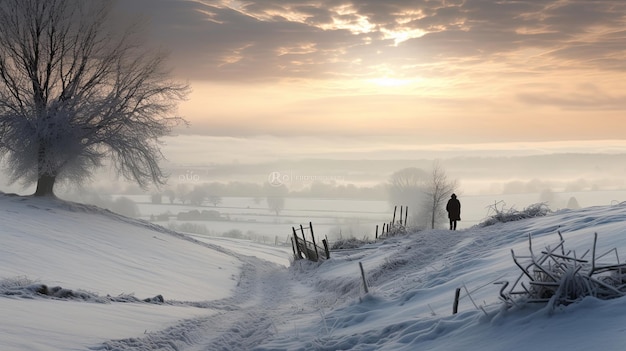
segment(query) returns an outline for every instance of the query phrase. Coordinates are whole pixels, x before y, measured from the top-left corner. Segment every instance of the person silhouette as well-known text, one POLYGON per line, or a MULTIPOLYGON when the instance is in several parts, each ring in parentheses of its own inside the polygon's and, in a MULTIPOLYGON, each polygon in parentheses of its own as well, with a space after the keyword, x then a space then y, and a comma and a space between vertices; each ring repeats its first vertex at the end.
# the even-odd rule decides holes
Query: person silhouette
POLYGON ((461 206, 460 202, 457 198, 456 194, 453 193, 446 206, 446 210, 448 213, 448 217, 450 221, 450 230, 456 230, 457 224, 460 219, 461 206))

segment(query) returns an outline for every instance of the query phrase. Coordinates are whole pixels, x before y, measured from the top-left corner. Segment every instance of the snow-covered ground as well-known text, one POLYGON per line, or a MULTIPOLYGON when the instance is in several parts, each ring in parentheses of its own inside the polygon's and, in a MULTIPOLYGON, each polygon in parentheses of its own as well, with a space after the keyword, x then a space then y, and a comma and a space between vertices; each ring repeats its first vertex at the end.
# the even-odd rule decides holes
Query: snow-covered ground
POLYGON ((562 233, 568 249, 583 252, 592 246, 594 233, 598 233, 598 253, 615 248, 622 259, 626 253, 626 205, 591 207, 576 211, 561 211, 550 216, 481 228, 473 227, 457 231, 433 230, 382 240, 359 249, 333 252, 330 260, 318 264, 302 260, 290 265, 291 248, 268 246, 247 241, 175 233, 146 222, 129 219, 96 208, 62 201, 0 194, 0 350, 196 350, 509 350, 623 350, 626 344, 626 300, 622 298, 605 301, 591 298, 554 310, 537 304, 505 309, 498 297, 500 286, 493 282, 516 279, 520 272, 511 259, 511 251, 527 254, 529 233, 537 250, 559 242, 557 231, 562 233), (451 313, 455 289, 462 288, 458 315, 451 313), (363 265, 370 293, 364 292, 359 265, 363 265), (41 295, 42 285, 47 287, 48 295, 41 295))

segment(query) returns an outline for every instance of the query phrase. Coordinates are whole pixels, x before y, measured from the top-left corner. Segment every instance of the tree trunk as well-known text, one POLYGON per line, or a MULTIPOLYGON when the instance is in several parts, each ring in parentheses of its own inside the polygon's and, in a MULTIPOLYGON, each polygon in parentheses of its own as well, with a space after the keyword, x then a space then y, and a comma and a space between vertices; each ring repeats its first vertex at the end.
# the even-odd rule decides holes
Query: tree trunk
POLYGON ((54 196, 53 188, 57 176, 47 175, 49 174, 44 174, 39 177, 37 182, 37 186, 36 190, 34 194, 36 196, 54 196))
POLYGON ((436 202, 437 201, 433 200, 433 205, 431 211, 431 229, 435 229, 436 216, 437 208, 436 202))

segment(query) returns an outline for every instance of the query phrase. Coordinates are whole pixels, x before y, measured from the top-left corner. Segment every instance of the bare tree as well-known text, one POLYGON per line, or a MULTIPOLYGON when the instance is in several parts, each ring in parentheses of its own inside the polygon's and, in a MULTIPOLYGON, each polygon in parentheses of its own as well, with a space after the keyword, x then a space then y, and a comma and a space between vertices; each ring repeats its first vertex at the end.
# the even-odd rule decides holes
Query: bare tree
POLYGON ((174 190, 171 188, 169 188, 164 190, 163 195, 167 197, 170 204, 173 204, 176 198, 176 194, 174 190))
POLYGON ((289 191, 285 184, 281 184, 276 186, 269 183, 265 183, 264 188, 266 195, 266 200, 269 210, 273 212, 278 216, 285 207, 285 198, 289 191))
POLYGON ((208 202, 214 205, 214 207, 217 207, 217 205, 221 204, 223 200, 221 196, 217 195, 209 195, 208 198, 208 202))
POLYGON ((389 197, 389 201, 392 206, 399 205, 405 205, 409 207, 410 213, 409 219, 415 226, 419 226, 420 223, 424 223, 426 219, 424 209, 424 203, 426 200, 426 194, 425 192, 428 180, 428 173, 421 169, 414 167, 410 167, 399 170, 393 173, 390 177, 387 189, 389 197))
POLYGON ((186 183, 178 183, 176 187, 176 198, 178 198, 183 205, 187 203, 186 202, 190 200, 190 196, 191 190, 190 185, 186 183))
POLYGON ((110 159, 120 175, 145 187, 151 182, 162 184, 165 178, 157 162, 163 157, 158 146, 159 138, 169 134, 174 126, 185 121, 180 118, 170 116, 179 101, 185 97, 189 89, 186 85, 172 81, 164 66, 165 55, 148 49, 141 43, 137 24, 125 26, 119 31, 119 22, 112 24, 113 1, 107 0, 0 0, 0 159, 7 161, 11 182, 19 180, 25 185, 37 183, 35 195, 54 195, 53 188, 58 180, 80 181, 86 179, 106 159, 110 159))
POLYGON ((457 185, 455 181, 449 181, 444 170, 438 162, 434 162, 430 175, 427 171, 413 167, 402 169, 392 174, 388 187, 389 198, 392 205, 407 205, 409 208, 411 221, 414 226, 425 228, 429 227, 434 229, 438 220, 445 211, 444 208, 446 200, 452 193, 457 185))
POLYGON ((430 219, 431 229, 435 228, 438 218, 441 218, 444 213, 445 215, 445 204, 448 198, 454 191, 457 186, 457 180, 449 181, 445 171, 438 161, 435 161, 432 170, 431 177, 426 187, 427 202, 430 219))
POLYGON ((201 186, 194 186, 193 190, 188 193, 188 199, 192 205, 197 206, 202 206, 208 195, 208 194, 205 188, 201 186))

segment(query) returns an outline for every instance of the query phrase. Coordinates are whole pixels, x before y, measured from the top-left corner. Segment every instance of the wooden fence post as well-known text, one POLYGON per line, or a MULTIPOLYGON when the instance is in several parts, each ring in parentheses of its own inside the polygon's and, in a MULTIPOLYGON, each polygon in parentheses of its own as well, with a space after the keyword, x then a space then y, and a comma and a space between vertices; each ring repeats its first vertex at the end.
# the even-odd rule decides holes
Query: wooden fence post
POLYGON ((409 225, 408 224, 408 206, 406 206, 405 213, 405 226, 409 225))
POLYGON ((397 207, 397 206, 398 205, 394 206, 394 211, 393 218, 392 222, 394 226, 395 224, 396 215, 397 207))
POLYGON ((455 292, 455 297, 453 307, 453 314, 456 314, 458 311, 458 307, 460 295, 461 288, 457 288, 455 292))
POLYGON ((330 257, 330 253, 328 243, 326 239, 322 239, 322 242, 325 250, 326 258, 329 259, 330 257))
POLYGON ((369 292, 367 284, 363 267, 362 262, 359 262, 360 270, 361 272, 364 289, 366 294, 369 292))
POLYGON ((403 206, 401 206, 400 209, 400 223, 399 223, 401 227, 404 224, 402 223, 403 217, 403 206))
POLYGON ((378 234, 379 226, 377 223, 376 227, 375 238, 378 239, 378 234))

